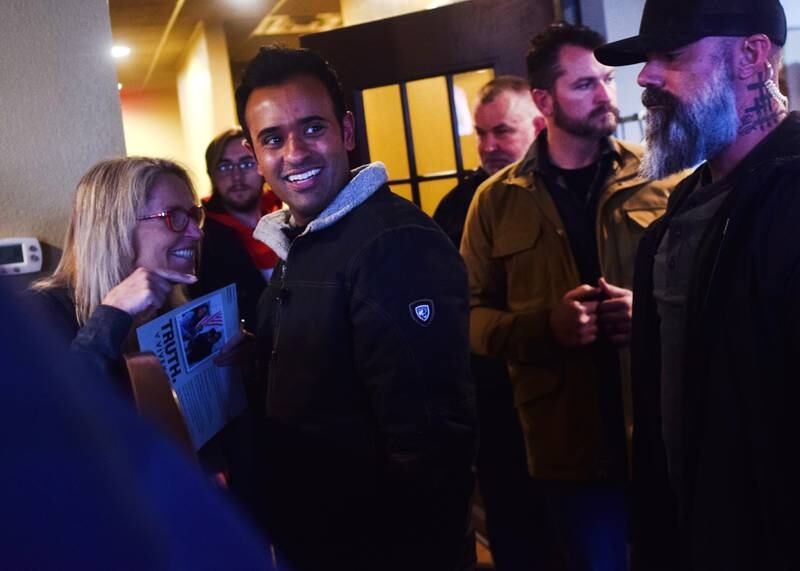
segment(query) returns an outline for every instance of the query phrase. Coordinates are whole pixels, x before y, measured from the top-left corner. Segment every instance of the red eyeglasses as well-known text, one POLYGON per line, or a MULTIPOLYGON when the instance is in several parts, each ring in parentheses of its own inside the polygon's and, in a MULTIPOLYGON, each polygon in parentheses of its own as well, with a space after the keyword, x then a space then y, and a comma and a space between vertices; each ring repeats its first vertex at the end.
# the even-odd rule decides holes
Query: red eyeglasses
POLYGON ((167 226, 171 231, 178 233, 183 232, 186 228, 190 220, 194 221, 198 228, 202 228, 205 218, 205 210, 197 206, 193 206, 188 210, 181 208, 176 208, 137 218, 138 221, 142 221, 160 218, 164 219, 167 226))

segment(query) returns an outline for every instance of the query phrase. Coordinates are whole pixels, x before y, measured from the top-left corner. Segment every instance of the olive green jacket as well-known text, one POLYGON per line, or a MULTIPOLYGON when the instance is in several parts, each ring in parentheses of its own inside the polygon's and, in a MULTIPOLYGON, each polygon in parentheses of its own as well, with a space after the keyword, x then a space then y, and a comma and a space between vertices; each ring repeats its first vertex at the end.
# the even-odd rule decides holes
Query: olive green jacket
MULTIPOLYGON (((479 188, 469 210, 460 250, 468 268, 471 301, 470 335, 473 352, 501 358, 508 363, 514 396, 525 438, 530 474, 539 478, 565 480, 601 480, 609 473, 591 353, 587 348, 563 348, 555 341, 549 323, 550 310, 569 291, 582 283, 562 221, 537 168, 536 143, 526 157, 495 174, 479 188)), ((642 147, 613 139, 609 140, 614 156, 609 176, 598 200, 596 230, 601 270, 608 282, 631 289, 635 252, 643 231, 665 211, 668 195, 678 178, 650 183, 637 175, 642 147)), ((626 420, 630 419, 628 352, 622 357, 623 399, 626 404, 626 420)))

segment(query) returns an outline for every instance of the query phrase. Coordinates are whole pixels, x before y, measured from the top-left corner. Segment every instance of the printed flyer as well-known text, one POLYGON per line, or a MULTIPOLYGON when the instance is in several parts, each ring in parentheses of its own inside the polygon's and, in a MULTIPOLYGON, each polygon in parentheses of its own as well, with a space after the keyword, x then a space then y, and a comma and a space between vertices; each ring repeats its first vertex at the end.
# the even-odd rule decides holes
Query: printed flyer
POLYGON ((196 299, 149 322, 136 329, 141 351, 151 351, 157 356, 172 385, 190 432, 195 449, 199 449, 231 420, 245 409, 245 395, 239 367, 217 367, 213 362, 213 358, 227 341, 237 333, 239 325, 236 288, 234 283, 221 289, 196 299))

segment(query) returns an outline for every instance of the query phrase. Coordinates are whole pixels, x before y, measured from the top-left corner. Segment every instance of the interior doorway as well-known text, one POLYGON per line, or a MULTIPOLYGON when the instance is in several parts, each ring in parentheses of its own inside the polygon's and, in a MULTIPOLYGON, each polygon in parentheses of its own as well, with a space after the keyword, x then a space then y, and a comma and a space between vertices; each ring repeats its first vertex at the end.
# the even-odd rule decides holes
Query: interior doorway
POLYGON ((322 53, 337 70, 349 104, 356 117, 357 145, 351 157, 353 165, 379 160, 387 165, 392 190, 415 203, 428 214, 432 214, 442 197, 462 178, 478 165, 477 142, 472 128, 471 107, 479 88, 495 76, 503 74, 525 75, 524 60, 530 38, 554 20, 553 0, 474 0, 360 25, 302 37, 301 45, 322 53))

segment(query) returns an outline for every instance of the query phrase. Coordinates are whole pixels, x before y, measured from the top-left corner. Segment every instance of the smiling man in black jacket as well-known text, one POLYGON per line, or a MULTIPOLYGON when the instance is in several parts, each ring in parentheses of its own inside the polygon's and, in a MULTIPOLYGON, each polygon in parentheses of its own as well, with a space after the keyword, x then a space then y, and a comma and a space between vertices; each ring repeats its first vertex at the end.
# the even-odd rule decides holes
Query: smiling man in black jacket
POLYGON ((388 189, 385 167, 378 162, 350 171, 347 157, 354 144, 354 117, 346 110, 335 73, 321 57, 310 51, 273 47, 263 48, 246 70, 236 94, 239 117, 262 176, 289 209, 264 216, 254 234, 281 258, 260 304, 258 338, 267 381, 264 439, 266 524, 292 569, 339 569, 358 570, 428 569, 442 571, 459 568, 466 539, 475 437, 474 396, 468 373, 468 307, 465 269, 456 249, 430 218, 388 189))
POLYGON ((800 247, 796 232, 800 213, 800 115, 787 112, 787 101, 775 85, 787 29, 782 5, 776 0, 680 0, 647 0, 638 36, 603 46, 596 51, 597 59, 612 66, 646 62, 638 78, 648 112, 646 174, 655 178, 706 161, 671 194, 667 213, 642 239, 636 264, 633 326, 634 478, 634 559, 638 569, 722 570, 799 569, 796 541, 800 472, 794 451, 798 442, 797 404, 800 400, 796 358, 800 337, 800 247))

